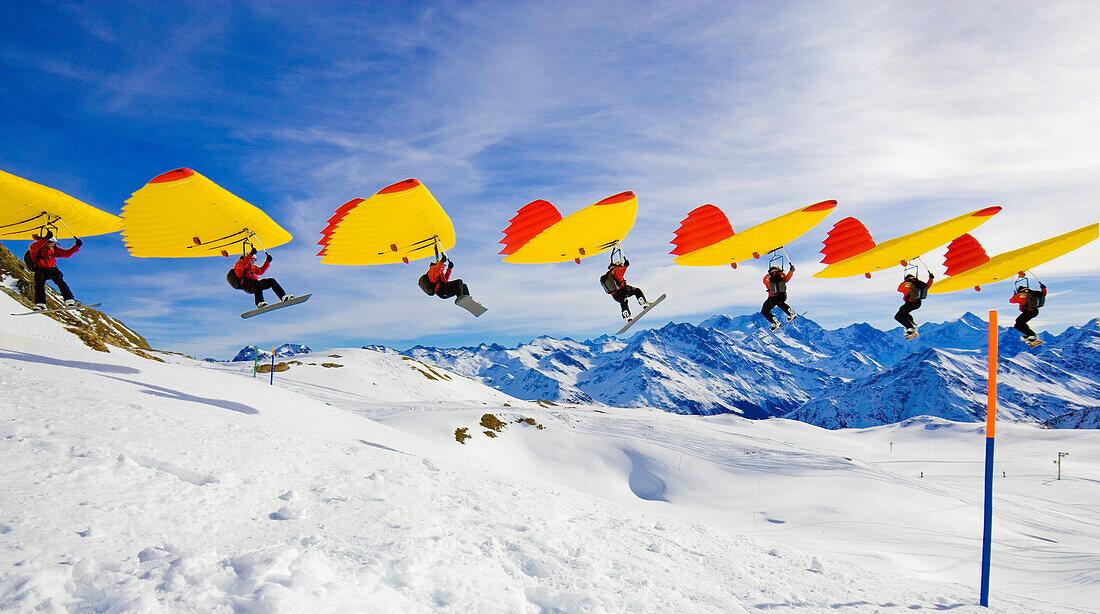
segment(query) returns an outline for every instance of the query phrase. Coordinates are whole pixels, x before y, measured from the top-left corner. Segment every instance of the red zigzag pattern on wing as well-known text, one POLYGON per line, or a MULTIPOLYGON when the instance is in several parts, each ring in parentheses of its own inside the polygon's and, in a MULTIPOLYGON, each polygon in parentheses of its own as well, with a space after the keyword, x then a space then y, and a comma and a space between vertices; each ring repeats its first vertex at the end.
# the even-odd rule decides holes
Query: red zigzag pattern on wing
POLYGON ((717 207, 711 204, 706 204, 691 211, 675 232, 675 237, 671 242, 675 247, 670 253, 674 255, 681 255, 693 252, 733 236, 735 233, 726 215, 717 207))
POLYGON ((829 232, 823 243, 824 247, 820 252, 825 255, 821 262, 825 264, 833 264, 865 252, 876 247, 876 243, 863 223, 853 217, 847 217, 837 222, 829 232))
POLYGON ((504 231, 505 237, 500 241, 505 247, 498 253, 505 255, 513 254, 525 245, 536 236, 562 219, 560 212, 550 202, 540 199, 532 202, 519 209, 516 215, 510 220, 510 224, 504 231))

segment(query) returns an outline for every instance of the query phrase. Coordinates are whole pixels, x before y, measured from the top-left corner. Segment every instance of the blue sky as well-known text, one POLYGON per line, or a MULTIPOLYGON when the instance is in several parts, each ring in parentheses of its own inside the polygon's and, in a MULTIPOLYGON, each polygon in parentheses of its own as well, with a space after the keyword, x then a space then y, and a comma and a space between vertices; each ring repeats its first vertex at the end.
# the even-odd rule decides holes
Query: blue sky
MULTIPOLYGON (((639 194, 640 215, 623 248, 633 262, 628 279, 651 295, 670 295, 647 325, 755 311, 764 299, 759 267, 691 269, 672 264, 669 241, 687 211, 707 202, 721 207, 738 230, 819 200, 837 199, 840 206, 826 222, 787 248, 798 268, 789 301, 826 327, 861 321, 892 328, 900 271, 840 280, 814 280, 824 233, 842 216, 857 215, 881 241, 989 204, 1005 210, 974 233, 992 255, 1097 221, 1100 189, 1100 7, 1097 3, 817 2, 727 3, 540 2, 352 3, 320 2, 50 3, 6 2, 0 44, 0 168, 119 214, 124 200, 152 177, 178 167, 191 167, 264 210, 296 237, 276 251, 272 274, 293 294, 315 293, 309 304, 246 321, 238 317, 251 303, 224 283, 225 259, 138 259, 128 256, 119 235, 94 238, 62 268, 79 299, 101 302, 159 348, 226 359, 243 345, 297 341, 316 348, 379 343, 395 346, 522 342, 538 335, 592 337, 618 329, 618 308, 597 286, 605 256, 555 266, 500 263, 500 233, 518 208, 539 197, 553 202, 565 214, 629 188, 639 194), (423 296, 415 284, 422 264, 339 268, 320 264, 315 243, 328 217, 340 205, 410 176, 425 182, 457 226, 456 270, 490 311, 477 320, 448 303, 423 296)), ((1036 328, 1055 330, 1084 322, 1100 313, 1100 246, 1095 243, 1037 270, 1052 292, 1036 328)), ((1007 282, 984 289, 934 297, 917 313, 920 322, 997 309, 1014 317, 1007 282)), ((924 258, 940 274, 943 250, 924 258)))

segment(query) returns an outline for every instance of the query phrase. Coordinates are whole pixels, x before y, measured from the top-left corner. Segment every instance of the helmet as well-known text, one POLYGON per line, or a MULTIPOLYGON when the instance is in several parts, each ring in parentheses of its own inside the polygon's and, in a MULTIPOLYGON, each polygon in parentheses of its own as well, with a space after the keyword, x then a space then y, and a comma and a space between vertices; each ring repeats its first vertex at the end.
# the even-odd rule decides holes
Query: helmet
POLYGON ((774 265, 769 268, 769 272, 780 272, 783 270, 778 266, 774 266, 774 265))
POLYGON ((1020 284, 1016 289, 1017 292, 1023 292, 1029 289, 1028 286, 1020 284))
POLYGON ((915 275, 910 273, 911 274, 906 274, 904 278, 906 280, 915 280, 916 278, 916 276, 915 275))

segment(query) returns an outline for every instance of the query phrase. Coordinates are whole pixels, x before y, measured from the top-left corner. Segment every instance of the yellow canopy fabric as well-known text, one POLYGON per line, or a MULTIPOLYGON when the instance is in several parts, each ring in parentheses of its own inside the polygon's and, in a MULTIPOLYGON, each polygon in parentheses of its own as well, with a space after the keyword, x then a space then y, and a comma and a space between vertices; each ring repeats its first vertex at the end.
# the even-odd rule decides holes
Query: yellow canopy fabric
POLYGON ((92 236, 116 232, 122 229, 122 218, 98 209, 64 193, 0 170, 0 238, 16 240, 33 240, 32 235, 37 234, 43 226, 57 227, 54 234, 60 238, 70 235, 66 228, 77 236, 92 236))
POLYGON ((370 265, 403 262, 434 256, 436 245, 443 250, 451 249, 457 241, 452 222, 435 198, 422 183, 415 179, 408 179, 384 188, 367 199, 356 198, 338 208, 322 232, 322 239, 317 243, 323 247, 318 253, 322 263, 344 265, 370 265))
MULTIPOLYGON (((916 258, 966 233, 987 221, 1002 209, 995 206, 968 213, 927 228, 876 245, 867 237, 871 248, 840 260, 831 262, 829 242, 823 251, 826 255, 822 262, 828 262, 827 267, 812 276, 818 278, 839 278, 860 275, 868 275, 872 272, 887 269, 916 258)), ((847 218, 838 224, 854 218, 847 218)))
POLYGON ((201 257, 225 255, 239 251, 239 246, 253 235, 252 244, 269 249, 289 242, 293 237, 261 210, 231 193, 197 172, 186 168, 180 168, 155 177, 128 199, 122 210, 124 240, 131 254, 136 257, 201 257))
POLYGON ((685 266, 711 266, 732 264, 754 258, 785 246, 807 232, 827 217, 836 207, 837 201, 830 200, 803 207, 735 234, 726 217, 717 207, 705 206, 692 211, 682 223, 676 238, 671 242, 677 247, 670 253, 678 255, 673 262, 685 266))
POLYGON ((929 289, 929 293, 946 293, 969 288, 977 288, 984 285, 1013 277, 1022 272, 1062 256, 1100 237, 1100 224, 1094 223, 1089 225, 1037 243, 995 256, 987 262, 942 280, 938 280, 929 289))
POLYGON ((545 201, 534 201, 520 210, 505 231, 505 238, 501 241, 505 246, 500 253, 505 255, 504 262, 515 263, 552 263, 578 260, 606 251, 625 238, 635 223, 638 205, 637 197, 633 192, 627 191, 604 199, 563 218, 551 204, 545 201))

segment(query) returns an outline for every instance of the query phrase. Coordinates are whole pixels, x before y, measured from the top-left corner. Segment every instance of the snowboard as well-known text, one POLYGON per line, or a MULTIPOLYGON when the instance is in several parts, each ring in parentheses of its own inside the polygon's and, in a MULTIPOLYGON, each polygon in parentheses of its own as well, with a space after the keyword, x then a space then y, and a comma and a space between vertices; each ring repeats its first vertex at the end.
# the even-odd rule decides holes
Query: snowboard
POLYGON ((807 312, 799 313, 796 312, 793 319, 787 321, 784 317, 780 322, 780 326, 773 330, 769 326, 765 325, 762 330, 762 332, 759 336, 760 339, 763 339, 769 335, 773 335, 785 329, 788 325, 792 323, 800 317, 802 317, 807 312))
POLYGON ((1037 338, 1034 342, 1030 342, 1025 339, 1022 340, 1031 348, 1035 348, 1044 343, 1045 342, 1037 338))
POLYGON ((241 314, 241 317, 246 319, 270 311, 306 302, 310 298, 311 294, 305 294, 307 295, 298 296, 286 301, 279 301, 268 305, 264 307, 255 309, 241 314))
POLYGON ((468 295, 456 297, 455 304, 467 310, 476 317, 478 317, 484 313, 487 309, 468 295))
POLYGON ((919 332, 915 331, 914 333, 908 334, 908 333, 904 335, 906 341, 910 340, 919 336, 919 332))
POLYGON ((615 335, 620 335, 627 331, 634 323, 644 316, 654 307, 666 298, 667 294, 663 294, 655 300, 651 302, 637 315, 628 319, 626 323, 615 335))
POLYGON ((22 313, 16 313, 10 315, 14 316, 19 316, 39 314, 47 314, 68 311, 98 307, 102 303, 94 303, 96 304, 84 305, 78 305, 67 307, 63 307, 52 309, 33 311, 22 313))

